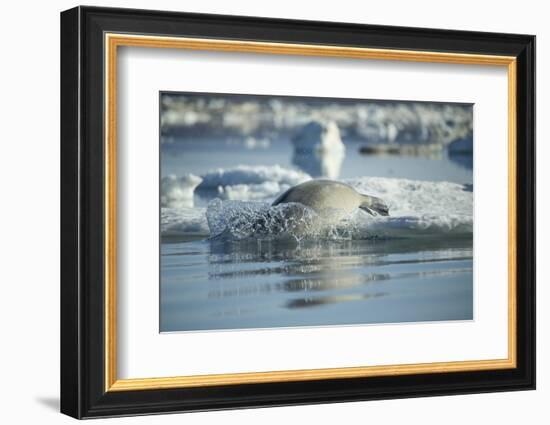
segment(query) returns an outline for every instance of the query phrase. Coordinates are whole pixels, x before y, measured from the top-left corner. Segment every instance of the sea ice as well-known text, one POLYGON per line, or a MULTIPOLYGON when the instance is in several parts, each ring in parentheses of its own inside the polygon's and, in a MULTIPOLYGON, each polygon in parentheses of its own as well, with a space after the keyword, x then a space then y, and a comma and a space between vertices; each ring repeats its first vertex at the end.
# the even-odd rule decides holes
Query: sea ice
POLYGON ((202 179, 199 177, 192 174, 187 174, 181 177, 173 175, 166 176, 161 179, 161 207, 193 207, 193 197, 195 188, 201 183, 202 179))
POLYGON ((237 167, 229 169, 219 169, 211 171, 202 176, 202 181, 196 188, 197 193, 210 194, 211 197, 213 191, 215 196, 224 199, 238 199, 243 200, 271 198, 294 185, 298 184, 311 179, 309 175, 301 171, 284 168, 278 165, 268 166, 248 166, 242 165, 237 167))
MULTIPOLYGON (((337 224, 320 221, 315 211, 310 210, 297 204, 271 207, 270 203, 276 194, 262 201, 251 201, 248 187, 254 187, 255 183, 249 184, 233 185, 230 190, 242 190, 244 201, 213 199, 207 208, 162 208, 162 234, 196 235, 201 234, 215 236, 222 234, 226 237, 241 239, 249 237, 254 238, 277 237, 284 233, 298 239, 306 237, 329 239, 338 239, 401 238, 424 236, 471 236, 473 231, 473 192, 468 185, 444 182, 419 181, 404 179, 367 177, 343 180, 354 187, 357 191, 382 198, 389 205, 390 217, 370 216, 359 209, 337 224)), ((272 190, 264 190, 264 194, 272 190)))

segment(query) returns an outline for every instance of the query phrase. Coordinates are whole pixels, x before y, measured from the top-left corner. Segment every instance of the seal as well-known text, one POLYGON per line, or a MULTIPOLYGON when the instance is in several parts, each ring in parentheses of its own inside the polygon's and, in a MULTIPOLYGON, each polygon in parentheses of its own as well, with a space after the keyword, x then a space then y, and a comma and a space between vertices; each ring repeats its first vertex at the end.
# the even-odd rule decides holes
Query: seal
POLYGON ((350 185, 336 181, 319 179, 305 182, 292 187, 282 194, 272 203, 270 208, 259 213, 241 217, 238 215, 230 221, 224 230, 211 239, 241 239, 254 235, 254 237, 290 236, 295 238, 308 237, 316 237, 340 222, 358 209, 362 210, 372 215, 389 215, 389 209, 385 202, 379 198, 372 196, 360 194, 350 185))
POLYGON ((342 216, 348 215, 358 208, 372 215, 389 216, 389 208, 382 199, 372 196, 361 194, 350 185, 337 181, 321 179, 316 179, 305 182, 292 187, 278 197, 272 204, 272 206, 288 203, 298 203, 310 208, 319 213, 329 210, 332 211, 340 211, 342 216))

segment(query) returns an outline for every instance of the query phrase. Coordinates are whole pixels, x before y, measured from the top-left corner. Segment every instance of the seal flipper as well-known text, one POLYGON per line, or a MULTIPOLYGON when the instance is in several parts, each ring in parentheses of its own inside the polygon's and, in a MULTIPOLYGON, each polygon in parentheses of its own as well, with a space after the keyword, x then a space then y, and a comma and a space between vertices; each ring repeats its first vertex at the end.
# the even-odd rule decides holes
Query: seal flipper
POLYGON ((376 213, 382 216, 389 216, 389 209, 386 203, 381 199, 373 196, 365 195, 361 195, 363 201, 360 205, 359 208, 373 216, 377 214, 376 213))

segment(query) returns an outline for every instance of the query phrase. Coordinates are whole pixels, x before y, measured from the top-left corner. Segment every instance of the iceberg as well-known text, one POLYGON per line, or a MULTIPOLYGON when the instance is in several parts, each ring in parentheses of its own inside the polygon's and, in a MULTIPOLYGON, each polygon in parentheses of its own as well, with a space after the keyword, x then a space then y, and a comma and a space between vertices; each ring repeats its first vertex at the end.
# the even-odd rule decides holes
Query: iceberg
POLYGON ((294 150, 292 163, 301 169, 314 177, 327 177, 331 179, 338 178, 345 155, 345 147, 341 139, 339 130, 337 124, 333 121, 326 122, 318 121, 311 121, 299 130, 292 139, 294 150))
POLYGON ((341 152, 345 151, 345 147, 341 139, 339 130, 337 124, 333 121, 326 122, 320 121, 311 121, 299 130, 292 139, 292 142, 296 151, 301 152, 321 151, 324 152, 341 152))

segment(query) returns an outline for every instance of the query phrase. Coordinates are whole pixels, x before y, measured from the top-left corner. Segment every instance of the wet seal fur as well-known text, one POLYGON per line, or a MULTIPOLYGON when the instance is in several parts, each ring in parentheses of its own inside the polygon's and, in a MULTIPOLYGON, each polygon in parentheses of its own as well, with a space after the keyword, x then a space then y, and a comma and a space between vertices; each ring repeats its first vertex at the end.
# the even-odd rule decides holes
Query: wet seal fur
POLYGON ((352 186, 341 182, 330 180, 318 179, 308 181, 297 185, 289 189, 278 197, 272 204, 272 206, 288 203, 298 203, 310 208, 321 214, 324 210, 341 211, 342 216, 348 215, 358 208, 372 215, 376 215, 389 216, 389 209, 385 202, 381 199, 373 196, 361 194, 355 190, 352 186))

